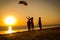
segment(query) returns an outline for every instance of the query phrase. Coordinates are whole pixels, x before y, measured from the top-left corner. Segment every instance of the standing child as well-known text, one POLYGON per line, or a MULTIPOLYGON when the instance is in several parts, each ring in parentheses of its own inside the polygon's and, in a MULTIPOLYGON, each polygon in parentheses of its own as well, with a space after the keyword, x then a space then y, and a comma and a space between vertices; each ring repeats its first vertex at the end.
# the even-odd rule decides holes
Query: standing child
POLYGON ((38 22, 40 30, 42 29, 41 17, 39 17, 39 21, 38 22))

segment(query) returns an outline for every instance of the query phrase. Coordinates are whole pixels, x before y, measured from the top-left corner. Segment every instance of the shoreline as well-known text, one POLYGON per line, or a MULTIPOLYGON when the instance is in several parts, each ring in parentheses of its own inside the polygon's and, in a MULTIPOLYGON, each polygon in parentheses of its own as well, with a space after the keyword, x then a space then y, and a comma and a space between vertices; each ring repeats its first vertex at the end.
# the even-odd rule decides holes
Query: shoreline
MULTIPOLYGON (((13 30, 14 32, 12 33, 20 32, 24 32, 29 30, 27 29, 22 29, 18 30, 13 30)), ((60 26, 51 26, 49 27, 42 27, 42 29, 48 29, 58 27, 60 27, 60 26)), ((0 31, 0 34, 8 34, 7 31, 0 31)), ((33 30, 39 30, 41 28, 38 27, 33 30)))
POLYGON ((54 28, 50 28, 39 30, 30 31, 18 32, 10 34, 6 34, 2 35, 4 34, 0 35, 0 40, 56 40, 60 40, 60 27, 56 27, 54 28), (2 39, 2 38, 3 38, 4 39, 2 39))

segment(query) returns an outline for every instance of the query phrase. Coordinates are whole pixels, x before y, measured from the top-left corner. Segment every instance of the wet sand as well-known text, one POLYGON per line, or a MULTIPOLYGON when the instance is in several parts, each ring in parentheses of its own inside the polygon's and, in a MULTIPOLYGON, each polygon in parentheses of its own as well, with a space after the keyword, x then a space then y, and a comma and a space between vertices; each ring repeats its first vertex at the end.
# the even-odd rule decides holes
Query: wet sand
POLYGON ((54 28, 49 28, 41 30, 28 31, 22 32, 18 32, 10 34, 0 34, 0 40, 60 40, 60 27, 56 27, 54 28))

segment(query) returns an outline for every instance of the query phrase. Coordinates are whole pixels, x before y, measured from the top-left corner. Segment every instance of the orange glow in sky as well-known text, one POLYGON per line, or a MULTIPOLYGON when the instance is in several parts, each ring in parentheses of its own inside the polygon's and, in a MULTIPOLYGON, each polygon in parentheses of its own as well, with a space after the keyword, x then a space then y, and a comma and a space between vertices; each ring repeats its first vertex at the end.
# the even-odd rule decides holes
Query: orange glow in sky
POLYGON ((27 24, 27 19, 26 18, 27 16, 34 17, 34 21, 35 23, 34 23, 35 25, 38 24, 38 17, 41 17, 42 20, 42 23, 43 25, 48 25, 48 24, 60 24, 59 20, 60 21, 60 18, 59 18, 60 14, 58 10, 59 10, 59 6, 57 1, 49 1, 49 0, 46 1, 43 1, 43 0, 25 0, 28 4, 27 6, 24 6, 17 3, 19 2, 19 0, 0 0, 0 26, 7 26, 7 25, 12 25, 16 23, 16 26, 21 26, 21 25, 23 26, 23 25, 26 25, 27 24), (6 17, 6 16, 12 15, 16 17, 6 17), (14 20, 17 20, 17 21, 14 20), (5 21, 5 24, 4 21, 5 21), (15 18, 17 18, 15 19, 15 18), (19 21, 17 22, 17 21, 19 21), (5 17, 6 17, 6 18, 5 17), (36 20, 36 21, 35 20, 36 20))

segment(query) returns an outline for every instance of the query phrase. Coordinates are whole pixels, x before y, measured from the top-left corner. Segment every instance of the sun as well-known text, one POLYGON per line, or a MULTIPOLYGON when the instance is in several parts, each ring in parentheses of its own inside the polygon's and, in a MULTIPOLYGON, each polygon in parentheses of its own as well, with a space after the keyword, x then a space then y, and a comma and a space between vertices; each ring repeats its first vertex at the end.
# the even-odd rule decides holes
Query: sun
POLYGON ((5 18, 5 23, 9 25, 11 25, 15 23, 16 21, 16 20, 13 16, 9 16, 5 18))

